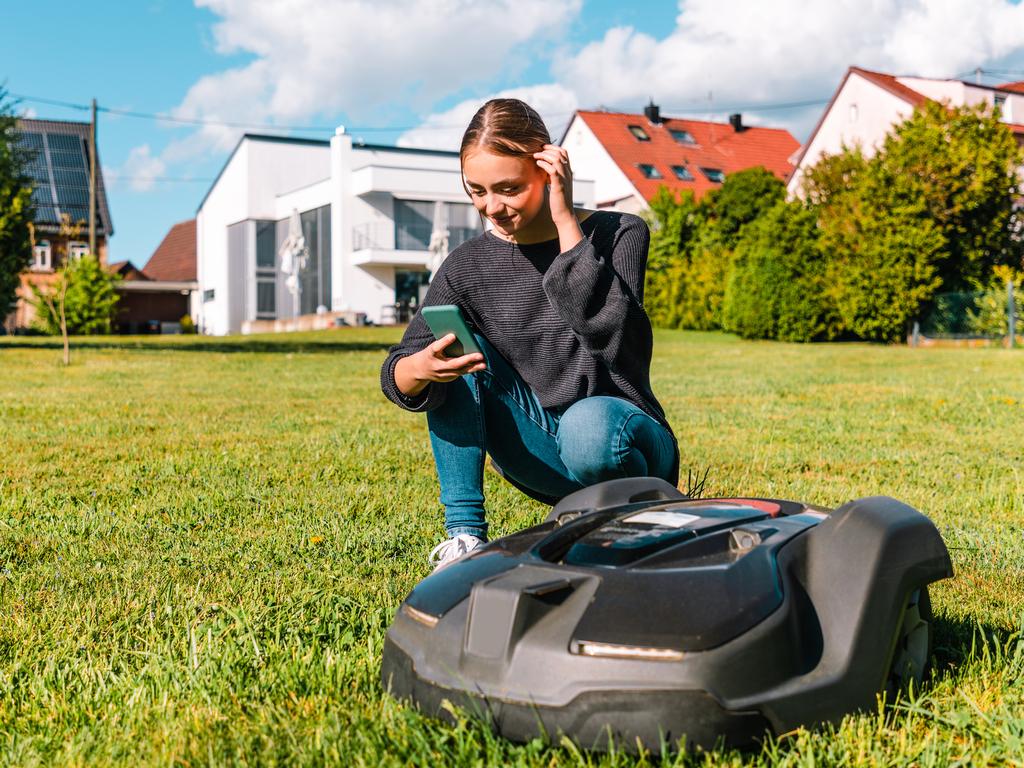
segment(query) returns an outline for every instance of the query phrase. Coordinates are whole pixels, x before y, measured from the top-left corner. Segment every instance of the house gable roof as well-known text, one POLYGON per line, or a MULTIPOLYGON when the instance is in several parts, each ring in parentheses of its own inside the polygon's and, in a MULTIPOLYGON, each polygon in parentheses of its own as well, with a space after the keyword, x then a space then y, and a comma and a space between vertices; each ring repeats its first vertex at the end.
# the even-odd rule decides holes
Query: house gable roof
POLYGON ((788 159, 800 146, 787 130, 749 126, 737 132, 730 124, 666 117, 656 124, 652 123, 642 114, 579 110, 574 117, 584 121, 629 181, 646 200, 651 200, 661 185, 673 190, 692 190, 697 197, 721 185, 706 177, 701 169, 715 169, 727 174, 761 165, 784 181, 794 169, 788 159), (672 129, 689 132, 696 142, 691 144, 678 141, 671 134, 672 129), (639 168, 641 164, 653 165, 663 178, 648 179, 639 168), (671 166, 685 166, 693 177, 692 181, 677 178, 671 166), (638 140, 629 130, 630 125, 640 126, 649 137, 648 141, 638 140))
MULTIPOLYGON (((899 82, 897 76, 876 72, 858 67, 850 66, 807 140, 801 148, 794 165, 799 167, 833 106, 835 101, 851 74, 856 74, 902 100, 915 108, 931 100, 929 97, 899 82)), ((1016 83, 1010 83, 994 87, 971 85, 990 90, 1024 93, 1024 81, 1016 83)), ((1020 141, 1024 134, 1024 125, 1006 123, 1020 141)))
POLYGON ((196 240, 196 222, 195 218, 175 224, 167 233, 142 270, 149 279, 160 281, 195 281, 197 277, 196 255, 197 251, 196 240))

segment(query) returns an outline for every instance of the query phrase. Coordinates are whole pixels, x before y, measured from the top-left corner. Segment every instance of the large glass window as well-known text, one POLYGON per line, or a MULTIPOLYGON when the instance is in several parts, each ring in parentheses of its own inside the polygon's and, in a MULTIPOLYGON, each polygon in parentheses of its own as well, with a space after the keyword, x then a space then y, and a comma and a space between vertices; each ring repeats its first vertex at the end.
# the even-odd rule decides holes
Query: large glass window
POLYGON ((264 268, 275 269, 276 263, 275 221, 256 221, 256 269, 264 268))
POLYGON ((331 256, 330 205, 301 213, 300 218, 308 252, 308 258, 300 279, 302 289, 301 302, 301 314, 314 314, 320 306, 331 309, 331 256))
POLYGON ((277 319, 276 303, 277 283, 275 221, 255 221, 255 268, 256 290, 256 319, 277 319))
MULTIPOLYGON (((428 250, 434 226, 434 217, 435 203, 431 201, 417 201, 394 199, 395 227, 395 248, 399 250, 428 250)), ((449 238, 449 251, 480 233, 481 229, 479 216, 472 204, 456 203, 446 203, 449 238)))

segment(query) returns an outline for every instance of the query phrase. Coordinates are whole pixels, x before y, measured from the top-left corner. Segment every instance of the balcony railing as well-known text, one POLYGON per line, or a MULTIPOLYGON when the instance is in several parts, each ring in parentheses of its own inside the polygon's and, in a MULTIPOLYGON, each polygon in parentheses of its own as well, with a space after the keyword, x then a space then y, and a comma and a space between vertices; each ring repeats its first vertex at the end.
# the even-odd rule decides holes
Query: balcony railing
MULTIPOLYGON (((374 249, 426 251, 429 245, 433 226, 421 225, 396 225, 392 223, 381 222, 361 224, 353 228, 353 250, 374 249)), ((481 232, 477 227, 448 227, 449 236, 448 249, 450 251, 481 232)))

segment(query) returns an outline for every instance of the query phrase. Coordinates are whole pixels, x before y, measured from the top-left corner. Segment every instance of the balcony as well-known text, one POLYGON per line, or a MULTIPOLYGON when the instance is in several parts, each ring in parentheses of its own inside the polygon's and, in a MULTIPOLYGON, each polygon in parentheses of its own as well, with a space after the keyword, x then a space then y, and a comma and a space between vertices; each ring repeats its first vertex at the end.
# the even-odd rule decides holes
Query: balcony
POLYGON ((387 193, 396 197, 421 200, 426 199, 465 203, 469 199, 462 185, 461 171, 458 167, 448 170, 416 168, 382 165, 367 165, 353 171, 351 175, 351 194, 358 196, 362 196, 374 193, 387 193))
MULTIPOLYGON (((422 224, 396 225, 390 222, 360 224, 353 228, 353 250, 352 263, 361 266, 385 266, 427 268, 429 257, 428 250, 432 226, 422 224)), ((481 230, 470 227, 454 227, 449 227, 449 252, 462 243, 478 234, 481 230)))

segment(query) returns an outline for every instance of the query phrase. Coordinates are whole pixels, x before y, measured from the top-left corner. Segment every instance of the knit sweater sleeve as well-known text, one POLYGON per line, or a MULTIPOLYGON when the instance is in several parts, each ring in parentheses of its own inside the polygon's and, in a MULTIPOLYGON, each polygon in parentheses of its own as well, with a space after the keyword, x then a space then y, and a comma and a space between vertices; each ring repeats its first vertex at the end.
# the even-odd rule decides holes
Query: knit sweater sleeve
POLYGON ((446 389, 443 384, 435 382, 428 383, 425 389, 416 396, 408 396, 399 389, 395 380, 395 368, 400 359, 420 351, 435 340, 420 311, 424 306, 451 304, 460 304, 457 292, 450 283, 448 265, 452 259, 451 255, 443 263, 431 283, 421 306, 411 320, 400 342, 390 348, 382 366, 380 376, 382 393, 391 401, 402 408, 410 411, 425 412, 437 408, 444 402, 446 389))
POLYGON ((624 214, 620 225, 612 237, 584 237, 576 246, 558 255, 546 273, 543 282, 544 291, 552 305, 587 350, 611 370, 622 373, 645 369, 649 362, 653 344, 651 325, 642 304, 644 281, 650 236, 647 224, 637 216, 624 214))

